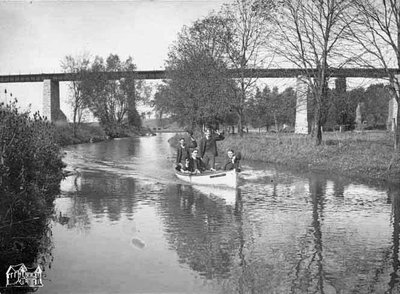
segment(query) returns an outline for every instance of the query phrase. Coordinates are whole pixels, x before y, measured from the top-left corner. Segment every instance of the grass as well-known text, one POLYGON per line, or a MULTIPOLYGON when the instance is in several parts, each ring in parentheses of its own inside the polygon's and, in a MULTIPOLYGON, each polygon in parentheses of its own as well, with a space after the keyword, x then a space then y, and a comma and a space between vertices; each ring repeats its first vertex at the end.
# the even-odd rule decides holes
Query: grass
POLYGON ((56 141, 62 146, 83 143, 95 142, 107 140, 107 136, 102 128, 97 124, 81 124, 77 130, 76 137, 73 133, 73 129, 71 124, 64 123, 62 124, 56 124, 57 132, 57 136, 56 141))
MULTIPOLYGON (((225 140, 218 142, 219 155, 223 156, 229 148, 241 152, 243 159, 259 161, 267 163, 276 164, 303 171, 316 171, 329 173, 370 182, 383 182, 400 183, 400 154, 393 151, 392 134, 384 131, 367 131, 365 132, 326 132, 323 136, 323 143, 319 146, 315 146, 314 140, 311 136, 288 133, 245 133, 243 137, 236 135, 227 135, 225 140)), ((172 146, 176 146, 178 137, 183 136, 179 134, 168 140, 172 146)), ((194 137, 199 138, 199 134, 194 137)))
MULTIPOLYGON (((77 130, 76 136, 74 136, 72 124, 66 123, 56 123, 57 133, 56 141, 62 146, 84 143, 91 143, 109 140, 110 138, 105 132, 103 128, 97 123, 84 123, 79 126, 77 130)), ((129 129, 121 129, 117 137, 142 136, 149 132, 151 133, 151 130, 143 128, 139 131, 135 128, 129 129)))
POLYGON ((144 128, 148 128, 153 131, 178 131, 182 129, 178 124, 171 119, 169 118, 163 118, 161 122, 159 119, 146 119, 142 120, 142 124, 144 128))
POLYGON ((291 167, 312 170, 318 170, 368 180, 373 180, 395 182, 400 182, 400 158, 399 154, 394 152, 390 133, 381 131, 377 132, 368 132, 358 133, 354 132, 342 133, 325 133, 323 143, 319 146, 315 146, 314 139, 307 135, 289 134, 245 134, 242 138, 238 136, 229 136, 223 141, 219 142, 219 149, 224 150, 232 148, 241 152, 244 159, 253 160, 259 160, 269 163, 274 163, 291 167))

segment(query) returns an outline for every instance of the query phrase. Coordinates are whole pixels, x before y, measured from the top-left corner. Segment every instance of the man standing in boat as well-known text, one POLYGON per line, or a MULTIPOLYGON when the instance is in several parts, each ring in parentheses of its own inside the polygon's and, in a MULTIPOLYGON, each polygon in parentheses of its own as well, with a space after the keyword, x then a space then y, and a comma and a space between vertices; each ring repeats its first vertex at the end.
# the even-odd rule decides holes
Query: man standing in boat
POLYGON ((179 170, 185 165, 187 159, 191 158, 190 157, 190 150, 191 148, 195 148, 197 147, 197 143, 195 139, 193 137, 193 133, 190 133, 190 141, 189 145, 186 144, 185 139, 184 137, 180 138, 179 143, 177 150, 176 165, 176 169, 179 170))
POLYGON ((207 168, 213 171, 215 171, 215 159, 217 155, 218 157, 217 146, 216 141, 219 141, 224 140, 225 137, 217 130, 216 129, 215 134, 212 134, 210 129, 208 128, 205 132, 205 137, 203 137, 200 141, 200 145, 199 149, 200 153, 200 157, 202 158, 203 162, 207 168))

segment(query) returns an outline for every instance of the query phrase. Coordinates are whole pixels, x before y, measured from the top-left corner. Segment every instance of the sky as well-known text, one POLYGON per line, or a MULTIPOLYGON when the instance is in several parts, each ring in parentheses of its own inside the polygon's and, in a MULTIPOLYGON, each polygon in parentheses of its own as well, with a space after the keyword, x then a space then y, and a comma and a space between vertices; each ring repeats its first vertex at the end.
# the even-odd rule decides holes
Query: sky
MULTIPOLYGON (((122 60, 132 56, 139 70, 151 70, 164 69, 164 62, 167 57, 168 49, 176 39, 178 33, 184 25, 190 26, 194 21, 207 15, 213 10, 218 11, 223 4, 233 0, 130 0, 116 1, 104 0, 34 1, 0 0, 0 74, 45 73, 61 72, 60 63, 63 58, 68 55, 77 56, 87 52, 92 56, 98 55, 106 58, 110 53, 119 55, 122 60)), ((10 100, 10 93, 18 99, 21 108, 26 108, 30 103, 32 111, 42 110, 42 95, 43 87, 42 83, 21 83, 17 84, 0 84, 0 101, 10 100)), ((64 112, 69 107, 66 103, 67 83, 60 83, 61 107, 64 112)))
MULTIPOLYGON (((213 10, 218 11, 224 3, 232 2, 233 0, 125 0, 120 1, 102 0, 44 0, 40 1, 6 0, 0 0, 0 74, 52 73, 61 72, 60 65, 62 59, 68 55, 76 56, 88 53, 93 57, 97 55, 106 58, 110 53, 119 55, 122 60, 132 56, 139 70, 152 70, 163 69, 169 46, 173 44, 184 25, 189 26, 195 21, 207 15, 213 10)), ((0 102, 10 99, 10 93, 17 98, 22 109, 26 109, 31 103, 31 112, 42 111, 42 99, 43 83, 20 83, 18 84, 0 84, 0 102)), ((60 97, 61 109, 71 119, 71 108, 68 102, 68 83, 60 83, 60 97)), ((282 90, 288 86, 293 86, 295 81, 291 79, 276 79, 266 82, 271 88, 276 85, 282 90)), ((364 80, 356 81, 356 86, 363 85, 364 80)))

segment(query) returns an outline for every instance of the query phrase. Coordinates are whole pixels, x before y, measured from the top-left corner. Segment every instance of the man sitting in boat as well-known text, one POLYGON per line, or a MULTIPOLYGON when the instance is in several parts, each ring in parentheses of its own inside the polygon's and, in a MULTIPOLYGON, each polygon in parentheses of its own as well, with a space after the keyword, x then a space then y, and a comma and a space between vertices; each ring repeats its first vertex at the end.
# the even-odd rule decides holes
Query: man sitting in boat
POLYGON ((188 172, 199 174, 205 170, 205 167, 202 161, 198 156, 198 150, 196 149, 195 148, 192 152, 191 157, 186 160, 185 166, 184 170, 188 172))
POLYGON ((187 161, 185 160, 190 158, 190 148, 195 148, 197 147, 197 143, 196 141, 191 134, 189 146, 186 144, 185 139, 183 137, 179 139, 179 145, 177 149, 176 166, 176 170, 180 171, 184 166, 186 162, 187 161))
POLYGON ((239 151, 237 154, 231 149, 230 148, 227 152, 227 156, 228 156, 224 166, 224 170, 232 170, 234 169, 239 172, 240 170, 240 163, 241 155, 239 151))
POLYGON ((216 135, 212 134, 210 129, 206 129, 205 133, 205 137, 203 137, 200 141, 200 157, 202 158, 203 162, 207 168, 213 171, 215 171, 215 157, 218 156, 217 150, 217 146, 216 141, 224 140, 225 137, 218 130, 216 131, 216 135))

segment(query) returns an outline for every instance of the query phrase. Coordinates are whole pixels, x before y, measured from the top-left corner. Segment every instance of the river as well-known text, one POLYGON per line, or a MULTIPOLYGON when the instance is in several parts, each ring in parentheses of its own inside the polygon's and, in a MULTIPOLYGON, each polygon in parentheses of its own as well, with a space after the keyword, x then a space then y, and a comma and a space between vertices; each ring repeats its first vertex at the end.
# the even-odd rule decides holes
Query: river
POLYGON ((66 148, 65 163, 76 173, 62 182, 61 193, 55 201, 55 212, 51 225, 51 241, 48 246, 51 258, 46 261, 43 284, 38 293, 399 293, 399 268, 400 196, 398 187, 376 187, 319 174, 293 172, 262 164, 243 162, 239 189, 200 187, 192 187, 177 180, 171 168, 175 150, 166 141, 172 134, 160 134, 154 137, 130 138, 92 144, 82 144, 66 148))

